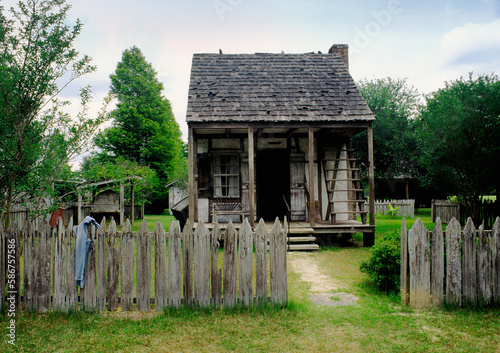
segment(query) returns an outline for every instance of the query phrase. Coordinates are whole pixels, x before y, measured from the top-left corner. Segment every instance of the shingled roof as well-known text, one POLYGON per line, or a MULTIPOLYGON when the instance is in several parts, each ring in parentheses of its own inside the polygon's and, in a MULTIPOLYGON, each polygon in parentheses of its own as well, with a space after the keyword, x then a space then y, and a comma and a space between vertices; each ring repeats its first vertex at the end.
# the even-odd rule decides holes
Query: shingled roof
POLYGON ((313 122, 370 121, 375 119, 373 115, 357 88, 346 67, 337 53, 329 54, 312 53, 300 54, 255 54, 194 54, 192 65, 186 122, 258 122, 309 121, 313 122))

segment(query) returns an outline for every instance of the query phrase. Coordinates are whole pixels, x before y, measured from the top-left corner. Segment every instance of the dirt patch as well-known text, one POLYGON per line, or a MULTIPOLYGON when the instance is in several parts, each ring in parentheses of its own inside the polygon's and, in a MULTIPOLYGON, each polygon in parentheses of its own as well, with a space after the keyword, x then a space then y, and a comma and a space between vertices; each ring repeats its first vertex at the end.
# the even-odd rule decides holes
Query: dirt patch
POLYGON ((137 321, 145 319, 150 319, 163 314, 163 312, 158 312, 153 309, 148 312, 138 312, 137 310, 131 311, 122 311, 119 307, 116 311, 111 312, 109 311, 104 311, 99 314, 103 316, 115 318, 126 319, 137 321))
POLYGON ((346 287, 346 284, 339 280, 334 279, 321 273, 321 269, 313 253, 289 253, 288 261, 293 271, 301 275, 301 280, 310 283, 311 287, 310 290, 313 294, 308 298, 314 303, 318 305, 337 306, 354 305, 358 298, 352 294, 349 293, 339 292, 339 290, 346 287))
POLYGON ((340 292, 334 293, 318 293, 314 294, 308 298, 312 302, 321 306, 346 306, 355 305, 358 299, 359 298, 350 293, 340 292))

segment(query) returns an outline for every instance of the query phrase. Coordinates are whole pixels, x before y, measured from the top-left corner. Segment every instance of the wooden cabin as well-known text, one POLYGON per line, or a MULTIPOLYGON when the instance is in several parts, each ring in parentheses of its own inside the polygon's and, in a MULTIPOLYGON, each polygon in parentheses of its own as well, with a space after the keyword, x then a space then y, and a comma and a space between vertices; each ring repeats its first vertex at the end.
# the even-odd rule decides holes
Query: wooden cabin
POLYGON ((260 218, 269 221, 287 216, 290 221, 290 233, 311 238, 321 234, 364 233, 364 245, 372 245, 374 237, 374 202, 372 124, 375 119, 348 71, 348 45, 333 45, 328 54, 317 53, 295 54, 193 54, 187 113, 189 156, 189 219, 207 223, 232 221, 237 223, 247 216, 252 226, 260 218), (369 170, 369 202, 367 208, 351 146, 351 137, 364 130, 368 130, 369 170))

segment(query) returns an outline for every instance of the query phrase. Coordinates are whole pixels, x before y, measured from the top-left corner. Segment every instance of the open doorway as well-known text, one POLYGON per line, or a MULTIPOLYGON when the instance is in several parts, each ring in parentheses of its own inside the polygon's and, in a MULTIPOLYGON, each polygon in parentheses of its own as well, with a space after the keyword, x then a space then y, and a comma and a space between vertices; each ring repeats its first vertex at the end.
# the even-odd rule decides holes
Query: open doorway
POLYGON ((257 157, 257 201, 258 217, 268 221, 273 221, 277 216, 281 219, 287 215, 287 209, 284 198, 289 202, 290 186, 290 169, 289 156, 286 149, 268 149, 259 151, 257 157))

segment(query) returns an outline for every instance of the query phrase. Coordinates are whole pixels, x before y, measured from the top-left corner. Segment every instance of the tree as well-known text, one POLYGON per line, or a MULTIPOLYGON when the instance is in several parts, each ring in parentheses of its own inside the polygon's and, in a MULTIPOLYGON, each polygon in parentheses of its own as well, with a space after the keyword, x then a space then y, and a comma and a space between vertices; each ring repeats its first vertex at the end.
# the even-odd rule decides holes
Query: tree
POLYGON ((119 156, 142 165, 148 165, 157 172, 161 182, 157 190, 162 197, 166 191, 164 186, 176 175, 183 162, 182 158, 183 148, 180 130, 171 110, 170 102, 162 95, 163 85, 157 78, 157 74, 150 63, 148 63, 139 48, 133 47, 124 51, 121 60, 117 65, 115 73, 111 75, 111 94, 118 100, 117 107, 112 113, 114 120, 114 125, 106 130, 95 139, 96 145, 112 156, 119 156))
MULTIPOLYGON (((358 88, 376 118, 373 125, 374 160, 376 184, 380 184, 381 180, 402 176, 413 176, 417 173, 416 156, 416 145, 412 121, 415 117, 419 108, 419 93, 414 87, 410 87, 405 79, 394 80, 388 77, 387 79, 366 80, 358 82, 358 88)), ((359 159, 367 164, 366 131, 353 137, 353 146, 359 159)))
POLYGON ((81 22, 77 20, 74 26, 68 26, 65 22, 70 7, 65 0, 26 0, 18 3, 17 8, 10 8, 11 18, 6 18, 3 7, 0 8, 0 163, 0 202, 5 208, 6 225, 10 224, 10 212, 13 200, 17 195, 26 194, 39 200, 51 192, 53 181, 69 160, 82 151, 98 127, 105 119, 104 111, 95 119, 88 118, 88 106, 91 100, 90 86, 82 88, 80 93, 81 103, 81 110, 75 118, 64 112, 64 107, 70 103, 56 98, 69 84, 84 75, 96 70, 88 56, 79 56, 73 45, 82 28, 81 22))
POLYGON ((467 79, 461 78, 455 81, 447 82, 444 88, 426 96, 426 105, 417 121, 418 127, 418 134, 422 152, 420 161, 427 171, 424 179, 428 184, 432 184, 446 191, 452 195, 459 195, 469 211, 469 216, 477 217, 479 203, 482 196, 500 190, 500 82, 497 75, 482 75, 473 80, 472 72, 467 79))

